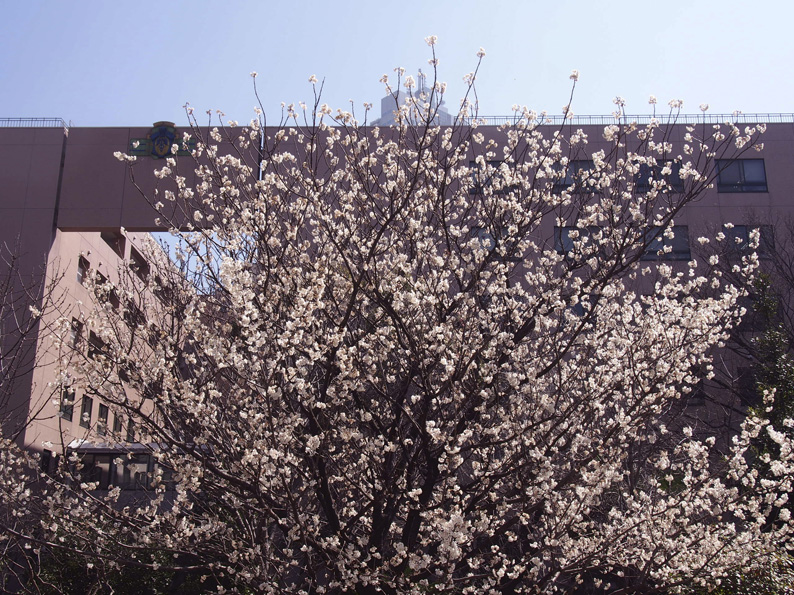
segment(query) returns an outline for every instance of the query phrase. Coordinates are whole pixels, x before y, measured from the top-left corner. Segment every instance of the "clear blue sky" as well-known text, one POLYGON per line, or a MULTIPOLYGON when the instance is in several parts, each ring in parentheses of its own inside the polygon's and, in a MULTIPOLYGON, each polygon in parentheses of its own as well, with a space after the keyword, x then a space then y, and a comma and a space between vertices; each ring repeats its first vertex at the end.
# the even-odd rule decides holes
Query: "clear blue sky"
POLYGON ((454 108, 463 90, 462 76, 474 68, 479 46, 487 51, 478 82, 481 115, 506 115, 514 102, 558 115, 568 98, 570 70, 576 68, 582 73, 572 109, 578 114, 611 113, 613 96, 625 96, 629 113, 648 113, 647 97, 654 93, 663 106, 671 98, 683 98, 686 112, 695 112, 699 103, 710 103, 712 112, 794 112, 791 66, 794 61, 794 4, 787 0, 655 2, 594 0, 537 2, 530 0, 361 2, 354 0, 283 2, 247 0, 221 2, 172 0, 79 0, 67 1, 5 0, 0 21, 0 117, 58 116, 79 126, 148 125, 159 119, 185 124, 183 105, 189 101, 197 110, 222 109, 230 119, 249 120, 254 103, 249 72, 256 70, 266 110, 277 113, 281 101, 311 100, 310 74, 325 80, 325 102, 346 109, 349 99, 378 104, 384 93, 378 79, 396 66, 426 70, 430 51, 423 40, 430 34, 438 35, 439 78, 450 83, 447 104, 454 108))

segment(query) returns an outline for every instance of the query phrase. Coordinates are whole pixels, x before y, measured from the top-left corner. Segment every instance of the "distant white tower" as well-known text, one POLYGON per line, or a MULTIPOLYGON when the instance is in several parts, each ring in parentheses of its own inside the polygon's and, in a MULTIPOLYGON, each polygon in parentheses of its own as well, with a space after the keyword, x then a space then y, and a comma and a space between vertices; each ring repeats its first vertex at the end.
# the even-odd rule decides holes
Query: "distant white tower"
MULTIPOLYGON (((400 107, 405 105, 409 95, 405 89, 398 89, 381 98, 381 116, 372 122, 372 125, 381 126, 387 126, 396 124, 395 113, 400 107)), ((431 108, 435 113, 434 122, 441 125, 452 125, 453 121, 453 117, 447 110, 444 103, 436 93, 433 97, 431 108)), ((431 89, 427 84, 427 77, 419 68, 418 75, 417 88, 413 89, 411 95, 416 98, 424 93, 429 98, 431 93, 431 89)))

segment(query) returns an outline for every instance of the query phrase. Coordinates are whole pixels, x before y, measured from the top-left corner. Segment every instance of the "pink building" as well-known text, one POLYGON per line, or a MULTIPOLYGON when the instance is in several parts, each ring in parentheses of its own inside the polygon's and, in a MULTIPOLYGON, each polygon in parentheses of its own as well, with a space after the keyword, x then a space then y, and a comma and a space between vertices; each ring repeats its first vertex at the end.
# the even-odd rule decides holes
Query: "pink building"
MULTIPOLYGON (((159 230, 155 213, 140 192, 151 195, 157 181, 149 172, 159 165, 155 159, 169 150, 174 127, 162 122, 151 128, 67 128, 60 123, 16 121, 0 122, 0 240, 21 255, 20 268, 28 276, 46 264, 49 276, 59 275, 63 299, 61 314, 65 316, 80 303, 90 300, 82 281, 90 268, 112 279, 121 265, 141 270, 154 266, 144 260, 138 247, 145 232, 159 230), (126 166, 114 157, 114 152, 139 152, 141 161, 152 160, 137 167, 138 178, 131 180, 126 166)), ((768 122, 762 153, 747 153, 739 160, 719 162, 714 186, 688 207, 675 219, 676 231, 664 259, 690 261, 699 235, 714 235, 727 222, 734 224, 731 234, 745 240, 753 226, 762 228, 761 252, 775 249, 774 225, 794 218, 794 115, 743 115, 740 123, 768 122)), ((116 418, 107 406, 86 394, 53 394, 54 368, 46 337, 40 338, 36 353, 40 365, 20 379, 4 422, 7 430, 18 434, 19 442, 33 449, 48 451, 47 444, 60 442, 62 435, 74 439, 102 436, 110 427, 121 433, 125 420, 116 418), (25 426, 26 419, 35 414, 36 422, 25 426)), ((613 117, 580 117, 565 125, 585 129, 591 140, 589 152, 599 150, 604 125, 615 123, 613 117)), ((683 143, 687 121, 699 125, 722 122, 729 116, 681 116, 669 140, 675 145, 683 143)), ((567 251, 567 231, 548 221, 546 240, 567 251)), ((572 160, 569 175, 590 167, 586 155, 572 160)), ((91 346, 90 329, 81 329, 75 324, 75 341, 82 332, 86 350, 91 346)), ((485 125, 478 129, 488 137, 503 137, 498 127, 485 125)), ((186 159, 185 175, 190 185, 193 171, 186 159)))

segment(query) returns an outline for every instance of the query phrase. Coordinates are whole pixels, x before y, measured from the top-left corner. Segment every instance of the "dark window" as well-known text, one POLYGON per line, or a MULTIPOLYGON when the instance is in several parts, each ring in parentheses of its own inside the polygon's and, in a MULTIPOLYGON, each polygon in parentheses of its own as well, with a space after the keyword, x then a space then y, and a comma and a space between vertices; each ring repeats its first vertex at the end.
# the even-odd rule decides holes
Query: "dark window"
POLYGON ((509 192, 514 187, 505 185, 502 181, 503 177, 500 168, 504 162, 500 160, 487 160, 485 167, 481 167, 476 161, 470 161, 469 166, 470 166, 473 185, 470 190, 470 194, 481 194, 485 188, 493 188, 493 194, 501 194, 509 192))
POLYGON ((684 184, 680 176, 681 163, 669 162, 671 163, 663 163, 652 166, 648 164, 640 164, 640 170, 635 180, 636 190, 640 192, 646 192, 650 191, 654 184, 659 184, 664 183, 661 187, 674 192, 679 192, 683 191, 684 184), (666 167, 670 167, 670 172, 666 172, 666 167))
POLYGON ((44 449, 41 454, 39 467, 41 471, 49 475, 51 471, 52 453, 50 450, 44 449))
POLYGON ((595 188, 590 186, 587 182, 588 177, 594 168, 593 160, 573 160, 568 162, 567 166, 563 172, 561 167, 557 178, 554 183, 554 189, 558 191, 567 189, 574 185, 573 192, 595 191, 595 188))
POLYGON ((762 395, 758 388, 758 382, 754 370, 750 367, 739 367, 737 370, 737 377, 735 382, 735 386, 742 405, 752 407, 758 406, 762 401, 762 395))
POLYGON ((697 407, 704 406, 706 402, 706 393, 704 380, 701 378, 695 385, 690 387, 691 391, 688 395, 686 402, 687 406, 697 407))
POLYGON ((152 324, 147 327, 146 332, 146 340, 148 344, 152 349, 156 349, 160 343, 162 339, 162 334, 160 330, 156 325, 152 324))
POLYGON ((132 419, 128 417, 127 428, 126 441, 131 443, 135 442, 135 425, 132 419))
POLYGON ((578 317, 583 317, 592 312, 597 300, 596 296, 592 295, 586 295, 581 297, 578 302, 571 307, 571 311, 578 317))
POLYGON ((176 483, 174 479, 175 474, 173 469, 162 463, 156 463, 156 469, 160 469, 162 472, 161 477, 161 481, 164 485, 167 490, 172 491, 175 489, 176 483))
POLYGON ((89 343, 88 356, 93 359, 99 356, 104 354, 106 346, 105 342, 94 333, 90 332, 89 343))
POLYGON ((581 228, 574 226, 555 226, 554 231, 554 248, 557 253, 567 255, 580 255, 585 251, 589 252, 588 248, 593 245, 593 240, 601 231, 601 227, 597 226, 590 226, 585 228, 581 228))
POLYGON ((146 320, 144 315, 140 308, 132 301, 126 301, 123 317, 129 327, 135 329, 145 324, 146 320))
POLYGON ((90 264, 88 260, 82 256, 80 256, 78 261, 77 280, 80 284, 84 284, 84 283, 87 278, 88 271, 90 270, 90 264))
POLYGON ((86 428, 89 428, 91 423, 92 410, 93 406, 93 399, 85 395, 82 400, 80 421, 79 425, 86 428))
POLYGON ((738 159, 736 160, 717 160, 718 180, 718 192, 767 192, 767 184, 764 161, 763 159, 738 159))
POLYGON ((143 454, 136 454, 136 455, 125 457, 120 465, 114 465, 114 472, 113 485, 117 485, 124 490, 136 490, 149 489, 151 482, 150 476, 153 468, 151 456, 143 454))
POLYGON ((112 231, 101 232, 101 237, 119 257, 123 258, 125 253, 125 245, 126 241, 124 237, 121 233, 112 231))
POLYGON ((79 321, 73 318, 71 322, 70 331, 70 342, 72 347, 76 348, 79 346, 82 336, 83 324, 79 321))
POLYGON ((80 471, 81 480, 85 482, 96 482, 98 490, 108 490, 111 478, 111 470, 115 467, 113 463, 114 455, 106 454, 84 454, 81 458, 80 463, 82 467, 80 471))
POLYGON ((502 229, 498 230, 498 237, 495 237, 487 228, 476 227, 471 229, 471 236, 478 239, 481 248, 490 253, 496 249, 499 260, 506 262, 517 262, 522 259, 508 254, 503 256, 499 253, 502 246, 508 250, 511 248, 504 239, 507 234, 507 229, 502 229))
POLYGON ((96 288, 98 296, 105 299, 114 309, 118 309, 120 306, 120 302, 117 291, 114 287, 103 274, 96 272, 96 288))
POLYGON ((107 425, 109 413, 108 405, 100 404, 98 410, 98 416, 96 428, 96 433, 102 436, 106 435, 107 431, 107 425))
POLYGON ((73 419, 73 413, 75 397, 75 391, 71 389, 62 389, 61 391, 59 417, 71 422, 73 419))
POLYGON ((754 250, 760 258, 769 258, 775 252, 774 233, 772 225, 733 225, 732 227, 724 226, 722 231, 726 237, 726 246, 730 252, 741 254, 749 253, 751 251, 750 244, 750 235, 754 229, 759 229, 758 247, 754 250))
POLYGON ((174 297, 174 291, 167 281, 158 275, 155 275, 153 292, 160 301, 167 305, 172 304, 174 297))
POLYGON ((677 225, 670 228, 653 227, 646 232, 647 244, 642 260, 689 260, 691 257, 688 232, 688 226, 681 225, 677 225))
POLYGON ((491 233, 484 228, 476 227, 471 230, 471 235, 479 240, 480 247, 484 250, 489 252, 495 248, 496 243, 491 233))
POLYGON ((114 416, 113 430, 114 434, 120 434, 122 431, 122 417, 117 412, 114 416))
POLYGON ((130 267, 135 274, 144 282, 148 279, 150 268, 144 257, 133 247, 130 248, 130 267))
POLYGON ((140 453, 127 455, 121 452, 117 454, 105 453, 101 454, 85 453, 80 455, 79 470, 80 481, 89 482, 96 482, 98 490, 107 490, 111 487, 116 486, 123 490, 147 490, 153 488, 153 480, 159 470, 161 477, 161 481, 167 490, 173 490, 175 486, 174 471, 166 465, 155 461, 151 455, 140 453))
POLYGON ((117 293, 115 289, 111 289, 108 293, 108 301, 115 310, 118 310, 120 307, 120 300, 117 293))

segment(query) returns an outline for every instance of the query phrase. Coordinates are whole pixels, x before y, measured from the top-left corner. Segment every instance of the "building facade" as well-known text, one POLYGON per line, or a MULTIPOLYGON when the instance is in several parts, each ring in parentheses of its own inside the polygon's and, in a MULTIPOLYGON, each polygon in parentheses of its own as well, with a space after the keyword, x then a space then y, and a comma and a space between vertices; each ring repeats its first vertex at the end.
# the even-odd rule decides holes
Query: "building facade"
MULTIPOLYGON (((73 343, 88 356, 98 345, 98 338, 80 324, 79 307, 92 299, 85 279, 97 273, 114 284, 120 270, 130 270, 144 278, 154 265, 143 256, 144 233, 163 229, 164 224, 145 197, 153 197, 160 181, 149 173, 160 164, 157 159, 168 154, 177 130, 168 123, 158 123, 152 128, 87 128, 0 126, 0 240, 20 255, 20 267, 27 275, 45 265, 51 280, 57 277, 59 290, 57 317, 72 320, 73 343), (136 179, 130 176, 126 165, 113 156, 118 152, 140 153, 136 179)), ((697 257, 697 238, 726 232, 737 245, 746 244, 753 229, 761 229, 761 258, 775 251, 782 223, 794 222, 794 117, 790 115, 740 116, 746 125, 767 122, 763 151, 748 153, 738 159, 718 160, 713 186, 676 216, 673 237, 660 238, 660 251, 649 252, 648 259, 687 261, 697 257)), ((135 443, 134 430, 122 416, 82 389, 61 389, 55 373, 57 356, 42 326, 37 342, 37 364, 18 384, 4 424, 23 446, 42 451, 42 466, 49 467, 59 445, 86 446, 106 467, 103 481, 110 481, 112 442, 108 435, 135 443)), ((586 150, 595 152, 603 142, 602 127, 615 121, 610 118, 582 118, 571 121, 551 121, 544 125, 550 134, 561 127, 582 128, 592 141, 586 150)), ((718 116, 683 117, 671 127, 669 140, 675 147, 684 144, 688 126, 709 126, 724 119, 718 116)), ((551 220, 544 222, 545 242, 562 253, 574 249, 567 226, 551 220)), ((560 182, 561 189, 572 184, 593 165, 585 154, 573 158, 560 182)), ((482 118, 478 130, 489 138, 502 139, 505 134, 494 119, 482 118)), ((733 364, 730 380, 740 394, 749 383, 733 364)), ((728 405, 730 416, 740 416, 745 403, 740 397, 728 405)), ((712 415, 694 398, 692 413, 707 420, 712 415)), ((194 175, 187 159, 182 172, 190 186, 194 175)), ((401 97, 387 97, 384 103, 400 105, 401 97)), ((653 171, 640 172, 651 179, 653 171)), ((388 115, 380 119, 387 125, 388 115)))

